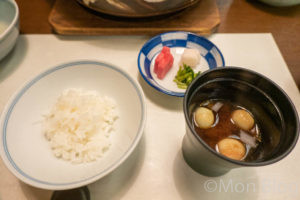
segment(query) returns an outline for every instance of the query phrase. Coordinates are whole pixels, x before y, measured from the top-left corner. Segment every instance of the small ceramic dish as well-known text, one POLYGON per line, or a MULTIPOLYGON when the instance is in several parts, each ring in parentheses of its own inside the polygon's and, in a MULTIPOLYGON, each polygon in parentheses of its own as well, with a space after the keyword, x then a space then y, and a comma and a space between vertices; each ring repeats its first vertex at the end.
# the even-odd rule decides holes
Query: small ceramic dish
POLYGON ((15 1, 13 0, 1 0, 0 3, 0 60, 6 56, 13 48, 14 47, 19 34, 19 10, 17 5, 15 1))
POLYGON ((39 75, 27 83, 13 96, 4 109, 0 121, 0 154, 8 169, 18 178, 24 182, 33 186, 45 189, 56 190, 61 190, 75 188, 94 182, 112 171, 120 165, 131 153, 138 143, 143 133, 146 117, 145 102, 143 93, 139 85, 124 71, 117 67, 104 63, 92 61, 79 61, 65 64, 52 68, 39 75), (61 93, 68 88, 79 88, 85 90, 97 91, 100 95, 104 95, 112 98, 116 101, 119 117, 115 125, 115 130, 111 136, 111 146, 104 156, 92 162, 76 164, 55 157, 51 149, 49 142, 44 135, 42 129, 43 115, 48 113, 50 108, 54 105, 61 93))
POLYGON ((170 32, 161 34, 154 37, 145 43, 139 53, 137 62, 140 73, 146 82, 151 86, 159 91, 172 96, 183 97, 185 93, 185 89, 181 89, 177 87, 177 84, 173 81, 176 75, 179 68, 179 64, 181 59, 181 56, 186 48, 193 48, 198 49, 201 56, 199 64, 194 68, 195 72, 201 71, 202 72, 206 71, 206 70, 224 66, 225 64, 223 56, 221 52, 216 45, 207 39, 198 35, 189 32, 177 31, 175 32, 170 32), (174 58, 174 62, 172 67, 165 77, 162 80, 157 78, 156 74, 154 72, 154 68, 155 60, 157 56, 161 51, 164 45, 169 47, 174 58))

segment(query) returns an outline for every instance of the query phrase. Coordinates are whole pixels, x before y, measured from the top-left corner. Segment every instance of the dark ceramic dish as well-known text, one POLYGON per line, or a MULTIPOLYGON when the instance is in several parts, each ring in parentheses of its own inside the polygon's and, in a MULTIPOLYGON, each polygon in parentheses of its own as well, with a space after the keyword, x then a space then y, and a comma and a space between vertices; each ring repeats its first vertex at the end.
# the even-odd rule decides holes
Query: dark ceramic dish
POLYGON ((200 0, 97 0, 93 3, 85 4, 83 0, 77 0, 80 4, 93 10, 97 12, 120 17, 136 18, 147 17, 151 17, 169 14, 182 10, 196 4, 200 0))
POLYGON ((297 112, 292 102, 285 92, 276 84, 272 81, 264 76, 248 69, 233 67, 225 67, 207 71, 194 80, 187 90, 184 99, 184 109, 187 131, 183 141, 182 149, 185 160, 195 171, 210 176, 216 176, 221 175, 234 168, 245 166, 262 166, 274 163, 282 159, 290 153, 296 144, 299 133, 299 121, 297 112), (240 105, 249 110, 255 117, 257 122, 260 126, 262 137, 262 141, 257 152, 257 159, 251 162, 239 161, 230 159, 218 153, 207 145, 198 135, 194 130, 191 121, 191 112, 194 102, 202 102, 210 99, 224 99, 240 105))

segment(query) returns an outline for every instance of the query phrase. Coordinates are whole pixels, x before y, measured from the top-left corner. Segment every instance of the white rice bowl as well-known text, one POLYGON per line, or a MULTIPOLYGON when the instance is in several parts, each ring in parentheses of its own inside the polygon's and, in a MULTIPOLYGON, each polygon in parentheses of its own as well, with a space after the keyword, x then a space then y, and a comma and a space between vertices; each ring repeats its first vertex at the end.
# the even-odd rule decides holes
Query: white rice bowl
POLYGON ((74 188, 89 184, 108 174, 121 164, 131 153, 135 148, 141 137, 145 123, 146 113, 143 93, 139 85, 124 71, 116 67, 104 63, 89 61, 80 61, 66 64, 53 68, 39 75, 29 82, 12 97, 3 111, 0 122, 1 128, 0 137, 1 141, 0 150, 1 157, 8 168, 14 175, 24 182, 33 186, 45 189, 58 190, 74 188), (116 101, 119 117, 115 122, 115 130, 111 136, 111 145, 108 151, 101 157, 96 159, 96 161, 77 164, 55 157, 42 131, 43 114, 49 112, 49 108, 53 106, 63 91, 70 88, 80 88, 84 90, 89 90, 96 91, 101 95, 108 96, 116 101))

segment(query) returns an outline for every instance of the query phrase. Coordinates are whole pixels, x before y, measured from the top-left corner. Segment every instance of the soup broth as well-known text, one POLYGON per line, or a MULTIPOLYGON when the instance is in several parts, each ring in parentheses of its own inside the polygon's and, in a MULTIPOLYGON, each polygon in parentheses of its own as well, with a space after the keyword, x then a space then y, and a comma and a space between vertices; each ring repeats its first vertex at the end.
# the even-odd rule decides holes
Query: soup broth
POLYGON ((191 114, 191 119, 194 129, 197 133, 211 148, 227 157, 238 160, 250 161, 256 159, 261 145, 261 134, 259 126, 256 121, 255 118, 247 109, 240 106, 227 100, 218 100, 214 99, 198 103, 195 104, 191 114), (201 126, 201 120, 206 120, 212 118, 211 124, 209 127, 205 126, 206 127, 201 126), (214 116, 210 116, 209 112, 214 116))

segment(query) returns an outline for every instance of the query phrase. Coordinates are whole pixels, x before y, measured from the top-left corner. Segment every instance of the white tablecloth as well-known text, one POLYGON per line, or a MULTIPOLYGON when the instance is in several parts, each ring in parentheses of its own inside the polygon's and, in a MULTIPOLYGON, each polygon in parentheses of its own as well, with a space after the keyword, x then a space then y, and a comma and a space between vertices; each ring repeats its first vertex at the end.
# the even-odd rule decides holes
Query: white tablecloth
MULTIPOLYGON (((0 62, 0 112, 11 95, 27 80, 47 69, 62 63, 84 59, 104 61, 120 67, 129 72, 141 85, 145 93, 147 106, 147 124, 141 142, 130 158, 115 171, 108 176, 89 186, 93 200, 99 199, 112 200, 122 199, 127 200, 139 199, 152 200, 161 200, 170 199, 174 200, 211 199, 244 199, 285 200, 300 199, 300 149, 299 144, 288 157, 273 165, 257 168, 248 168, 236 169, 221 177, 212 178, 203 176, 195 172, 184 162, 181 152, 181 142, 185 132, 185 126, 182 108, 182 98, 171 97, 161 93, 148 86, 140 76, 137 67, 137 57, 139 50, 148 38, 143 36, 65 37, 51 35, 21 35, 13 52, 4 60, 0 62)), ((227 66, 242 66, 260 72, 273 80, 281 86, 292 99, 299 113, 300 109, 300 96, 298 90, 271 34, 216 34, 208 38, 219 47, 223 54, 227 66)), ((48 200, 52 192, 31 187, 17 180, 8 170, 0 159, 0 199, 5 200, 48 200)))

